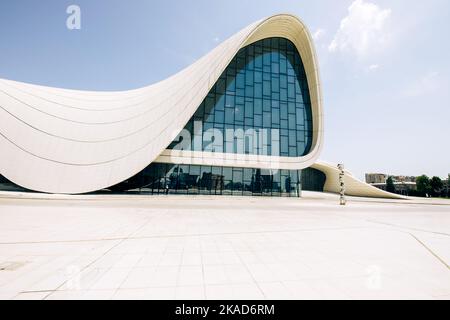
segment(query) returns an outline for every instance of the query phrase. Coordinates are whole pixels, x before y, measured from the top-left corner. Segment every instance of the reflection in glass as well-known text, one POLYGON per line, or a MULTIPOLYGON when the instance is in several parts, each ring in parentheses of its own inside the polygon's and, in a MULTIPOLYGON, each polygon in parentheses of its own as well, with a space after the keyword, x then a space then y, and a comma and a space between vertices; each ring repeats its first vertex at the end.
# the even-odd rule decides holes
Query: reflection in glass
MULTIPOLYGON (((184 129, 192 133, 191 139, 197 142, 185 145, 197 151, 210 151, 212 145, 208 142, 201 139, 209 139, 209 135, 203 135, 209 129, 215 129, 220 130, 225 141, 217 141, 214 146, 214 150, 221 150, 227 153, 242 153, 242 149, 235 145, 241 142, 237 140, 226 141, 226 125, 237 128, 254 129, 258 131, 269 131, 273 129, 285 129, 293 132, 281 139, 277 139, 275 148, 268 148, 272 150, 281 150, 281 156, 290 157, 298 157, 306 155, 310 150, 312 142, 312 115, 308 84, 302 60, 294 45, 288 40, 281 38, 272 38, 257 42, 242 49, 230 63, 184 129), (203 121, 200 132, 195 130, 194 121, 203 121), (229 143, 231 147, 219 148, 220 143, 225 144, 229 143), (296 133, 303 130, 301 135, 296 133)), ((254 148, 247 154, 260 154, 264 149, 254 148)), ((181 139, 177 138, 168 148, 173 149, 181 139)), ((279 154, 268 154, 275 156, 279 154)))

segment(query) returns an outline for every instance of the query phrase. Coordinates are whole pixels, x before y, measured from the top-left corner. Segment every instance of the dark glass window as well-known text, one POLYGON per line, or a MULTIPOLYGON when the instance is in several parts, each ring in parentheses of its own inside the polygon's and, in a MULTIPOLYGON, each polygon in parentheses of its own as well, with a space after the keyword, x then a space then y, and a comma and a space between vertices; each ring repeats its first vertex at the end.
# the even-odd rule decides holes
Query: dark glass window
MULTIPOLYGON (((189 165, 180 165, 153 163, 134 177, 117 185, 110 188, 110 191, 119 192, 150 194, 198 194, 202 195, 271 196, 300 197, 301 171, 277 170, 266 170, 247 168, 205 166, 189 165)), ((0 175, 0 188, 2 185, 2 181, 0 175)))
MULTIPOLYGON (((257 42, 242 49, 230 63, 226 69, 185 128, 192 133, 192 149, 198 151, 211 151, 211 143, 203 141, 203 134, 209 129, 220 130, 225 141, 234 144, 240 143, 240 138, 233 141, 226 141, 226 128, 223 124, 231 125, 235 129, 241 128, 252 129, 266 133, 274 129, 294 130, 302 133, 287 133, 282 137, 274 137, 265 143, 265 148, 252 148, 249 154, 260 153, 269 150, 281 150, 283 156, 296 157, 306 155, 312 143, 312 115, 307 81, 302 61, 294 45, 288 40, 281 38, 272 38, 257 42), (194 132, 194 121, 203 121, 202 132, 194 132)), ((224 151, 242 153, 242 148, 235 145, 228 148, 215 148, 221 142, 220 138, 213 145, 215 149, 224 151)), ((173 149, 183 139, 177 138, 168 148, 173 149)))

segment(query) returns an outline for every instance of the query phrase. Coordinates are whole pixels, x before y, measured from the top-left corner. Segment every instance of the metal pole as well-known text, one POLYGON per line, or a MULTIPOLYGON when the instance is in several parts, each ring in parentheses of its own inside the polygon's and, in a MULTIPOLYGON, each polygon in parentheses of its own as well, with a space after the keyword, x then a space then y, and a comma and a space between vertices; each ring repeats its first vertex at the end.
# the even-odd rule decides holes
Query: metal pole
POLYGON ((339 175, 340 193, 340 205, 344 206, 346 205, 345 190, 344 174, 345 175, 344 169, 344 165, 342 164, 338 164, 339 175))

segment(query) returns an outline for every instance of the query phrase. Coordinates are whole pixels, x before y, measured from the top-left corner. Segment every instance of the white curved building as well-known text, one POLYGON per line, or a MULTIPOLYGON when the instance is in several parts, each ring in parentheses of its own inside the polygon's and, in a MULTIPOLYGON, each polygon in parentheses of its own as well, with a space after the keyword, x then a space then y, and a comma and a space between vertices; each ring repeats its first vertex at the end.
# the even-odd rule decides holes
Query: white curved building
MULTIPOLYGON (((75 194, 106 190, 152 193, 219 194, 289 196, 298 196, 301 188, 337 192, 336 171, 333 166, 316 162, 323 145, 323 116, 321 88, 316 55, 311 36, 305 25, 295 16, 283 14, 274 16, 254 23, 233 36, 193 64, 168 79, 144 88, 120 92, 91 92, 52 88, 0 79, 0 174, 8 181, 26 189, 41 192, 75 194)), ((347 178, 347 193, 362 196, 396 197, 358 181, 348 174, 347 178)))

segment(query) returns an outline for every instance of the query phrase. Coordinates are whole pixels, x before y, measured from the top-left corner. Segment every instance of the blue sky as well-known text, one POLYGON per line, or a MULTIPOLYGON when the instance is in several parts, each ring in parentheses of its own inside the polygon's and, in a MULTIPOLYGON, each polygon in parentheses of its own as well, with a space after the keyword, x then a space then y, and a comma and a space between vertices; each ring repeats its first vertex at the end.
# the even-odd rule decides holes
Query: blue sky
POLYGON ((446 177, 450 170, 450 107, 449 103, 450 67, 449 54, 450 2, 446 0, 412 1, 402 0, 318 0, 314 1, 286 0, 162 1, 78 0, 41 1, 3 0, 0 5, 0 78, 66 88, 96 90, 121 90, 139 87, 159 81, 182 69, 212 49, 220 42, 254 21, 273 14, 287 12, 299 16, 307 25, 314 36, 318 53, 324 94, 325 120, 325 146, 320 159, 332 162, 342 162, 361 179, 366 171, 411 175, 425 174, 446 177), (66 26, 66 8, 73 3, 81 8, 81 30, 69 30, 66 26))

